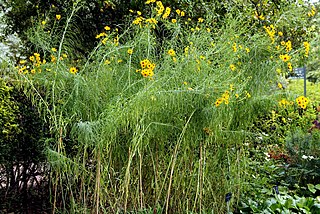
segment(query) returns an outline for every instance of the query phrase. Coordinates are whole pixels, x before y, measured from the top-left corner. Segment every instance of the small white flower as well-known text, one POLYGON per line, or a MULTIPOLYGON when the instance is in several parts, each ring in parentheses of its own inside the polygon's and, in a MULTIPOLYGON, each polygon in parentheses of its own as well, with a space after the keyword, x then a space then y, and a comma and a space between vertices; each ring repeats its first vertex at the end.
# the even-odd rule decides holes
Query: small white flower
POLYGON ((302 159, 308 159, 308 156, 304 155, 303 154, 302 159))

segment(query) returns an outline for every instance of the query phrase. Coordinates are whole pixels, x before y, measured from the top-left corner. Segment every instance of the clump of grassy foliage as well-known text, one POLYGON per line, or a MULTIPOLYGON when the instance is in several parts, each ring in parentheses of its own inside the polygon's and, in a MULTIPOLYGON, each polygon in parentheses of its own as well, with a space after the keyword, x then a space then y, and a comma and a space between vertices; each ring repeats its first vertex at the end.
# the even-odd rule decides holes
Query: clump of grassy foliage
POLYGON ((30 39, 38 49, 38 53, 34 53, 25 61, 21 62, 17 69, 17 76, 26 92, 34 101, 50 125, 53 140, 47 142, 47 157, 51 167, 51 193, 54 210, 71 210, 79 212, 124 212, 149 208, 159 208, 166 212, 208 212, 223 213, 230 208, 229 203, 225 203, 225 194, 232 192, 231 204, 238 204, 241 193, 246 187, 248 161, 246 149, 243 145, 249 137, 255 135, 249 131, 251 125, 261 113, 269 110, 283 93, 278 83, 277 69, 287 70, 288 56, 295 57, 294 52, 286 51, 289 45, 277 48, 277 43, 282 41, 282 36, 274 34, 279 31, 270 24, 253 32, 251 28, 252 21, 244 17, 229 14, 222 25, 218 29, 210 25, 214 20, 210 15, 195 20, 186 18, 177 12, 169 12, 158 3, 151 6, 150 18, 138 13, 132 24, 128 24, 128 30, 120 34, 117 29, 106 27, 103 33, 96 35, 100 42, 86 59, 70 59, 72 40, 77 37, 73 30, 73 18, 78 8, 76 4, 67 18, 66 26, 57 26, 60 33, 58 39, 48 40, 55 27, 48 33, 44 21, 28 32, 30 39), (155 31, 161 27, 166 31, 166 36, 159 40, 155 31))

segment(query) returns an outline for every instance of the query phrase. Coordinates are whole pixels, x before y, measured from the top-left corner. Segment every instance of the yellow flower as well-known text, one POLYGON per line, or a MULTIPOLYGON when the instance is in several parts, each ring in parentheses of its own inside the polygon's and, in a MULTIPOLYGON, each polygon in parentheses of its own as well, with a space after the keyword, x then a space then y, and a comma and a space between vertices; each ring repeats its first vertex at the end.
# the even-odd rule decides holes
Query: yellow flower
POLYGON ((156 0, 147 0, 145 4, 148 4, 156 2, 156 0))
POLYGON ((280 55, 279 58, 284 62, 286 62, 290 60, 292 58, 288 55, 286 54, 284 55, 280 55))
POLYGON ((56 61, 56 57, 53 55, 51 55, 51 62, 55 63, 56 61))
POLYGON ((215 103, 216 108, 217 107, 223 102, 223 98, 218 98, 215 103))
POLYGON ((179 16, 181 14, 181 10, 177 9, 176 12, 179 16))
POLYGON ((95 38, 97 39, 101 37, 107 36, 108 35, 104 32, 101 33, 97 35, 96 36, 95 38))
POLYGON ((111 64, 111 61, 109 60, 105 60, 104 64, 107 65, 111 64))
POLYGON ((233 64, 232 64, 229 66, 232 71, 234 71, 236 68, 237 67, 233 64))
POLYGON ((310 48, 310 44, 307 42, 303 42, 303 44, 305 48, 305 56, 308 57, 310 48))
POLYGON ((34 70, 33 68, 30 72, 33 74, 37 73, 36 72, 35 68, 34 70))
POLYGON ((283 85, 279 82, 278 84, 278 88, 281 89, 283 89, 283 85))
POLYGON ((140 25, 144 18, 141 17, 137 17, 132 23, 136 25, 140 25))
POLYGON ((183 17, 185 16, 185 12, 183 11, 181 11, 180 16, 183 17))
POLYGON ((75 74, 78 72, 77 68, 75 67, 71 67, 69 70, 70 73, 75 74))
POLYGON ((292 65, 289 61, 287 64, 287 66, 289 70, 290 71, 294 70, 293 69, 292 65))
POLYGON ((235 43, 233 43, 232 50, 233 48, 233 52, 237 52, 237 44, 235 43))
POLYGON ((288 41, 287 41, 285 45, 286 45, 286 51, 288 52, 292 50, 292 44, 290 40, 288 41))
POLYGON ((107 45, 106 44, 108 40, 108 38, 104 38, 101 42, 103 45, 107 45))
POLYGON ((245 48, 246 52, 249 53, 250 51, 250 49, 249 48, 245 48))
POLYGON ((22 65, 26 63, 28 61, 24 60, 20 60, 19 63, 22 65))
POLYGON ((43 25, 47 24, 46 23, 46 21, 44 20, 40 23, 43 25))
POLYGON ((165 12, 162 17, 164 19, 168 18, 171 12, 171 8, 170 7, 166 7, 165 12))
POLYGON ((280 32, 279 30, 278 34, 280 37, 283 36, 283 32, 280 32))
POLYGON ((108 26, 106 26, 103 28, 107 31, 110 31, 112 29, 108 26))
POLYGON ((171 58, 174 60, 172 61, 176 63, 177 62, 177 58, 175 57, 171 58))
POLYGON ((138 16, 141 16, 143 14, 139 11, 137 11, 138 16))
POLYGON ((168 52, 169 55, 173 57, 175 56, 175 51, 172 49, 171 48, 168 52))
POLYGON ((164 7, 161 1, 157 1, 156 3, 157 7, 156 8, 157 14, 158 16, 162 15, 163 11, 164 11, 164 7))
POLYGON ((172 23, 176 23, 178 21, 176 19, 172 19, 171 21, 172 23))
POLYGON ((296 98, 296 102, 298 105, 299 106, 303 109, 305 109, 308 103, 309 103, 309 99, 303 96, 298 96, 300 97, 296 98))
POLYGON ((130 56, 131 55, 133 54, 133 50, 132 49, 128 49, 127 52, 130 56))
POLYGON ((59 14, 58 15, 57 13, 56 18, 58 21, 61 19, 61 15, 59 14))
POLYGON ((32 63, 35 59, 34 56, 30 56, 29 59, 32 63))
POLYGON ((51 48, 52 53, 53 52, 56 52, 57 50, 57 49, 53 47, 54 48, 51 48))
POLYGON ((204 22, 204 19, 202 18, 198 18, 198 22, 200 23, 204 22))

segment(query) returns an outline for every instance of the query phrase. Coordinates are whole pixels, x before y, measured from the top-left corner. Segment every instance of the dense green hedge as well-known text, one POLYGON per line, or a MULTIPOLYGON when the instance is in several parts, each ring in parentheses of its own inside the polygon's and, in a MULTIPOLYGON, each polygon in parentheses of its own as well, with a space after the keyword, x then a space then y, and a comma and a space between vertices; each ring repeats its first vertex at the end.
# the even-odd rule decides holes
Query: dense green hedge
MULTIPOLYGON (((73 4, 80 2, 81 6, 77 11, 73 21, 74 37, 72 45, 76 54, 79 56, 87 55, 95 46, 97 42, 95 36, 103 30, 106 25, 118 28, 120 32, 126 30, 128 25, 128 17, 135 14, 138 11, 145 13, 150 6, 143 1, 139 0, 133 0, 129 1, 123 0, 107 0, 109 1, 97 0, 87 1, 83 0, 73 1, 51 0, 46 1, 34 0, 27 1, 21 0, 4 0, 3 8, 12 8, 7 15, 7 20, 8 24, 7 33, 17 32, 22 41, 29 44, 24 46, 30 48, 29 52, 33 52, 37 47, 28 40, 27 31, 36 26, 38 22, 47 21, 48 29, 52 28, 54 24, 55 15, 61 15, 60 24, 65 23, 72 10, 73 4)), ((220 27, 225 19, 225 15, 232 13, 246 17, 250 20, 255 12, 257 16, 263 15, 266 19, 261 19, 257 27, 257 22, 253 21, 251 26, 259 28, 263 25, 268 25, 270 20, 277 16, 282 9, 294 2, 292 1, 273 0, 268 2, 252 1, 237 1, 199 0, 191 1, 189 0, 162 0, 163 5, 171 7, 173 13, 176 9, 180 9, 186 12, 186 20, 190 17, 196 19, 199 17, 214 16, 215 25, 220 27)), ((165 37, 165 32, 158 32, 158 36, 165 37)), ((297 28, 298 34, 303 34, 302 30, 297 28)), ((61 41, 59 36, 56 41, 61 41)))
POLYGON ((11 143, 15 140, 14 139, 15 134, 19 134, 20 131, 17 118, 16 116, 18 111, 18 108, 17 103, 15 103, 11 95, 12 89, 11 87, 7 86, 6 82, 1 78, 0 79, 0 154, 1 152, 0 159, 0 163, 3 163, 6 159, 7 155, 9 152, 11 143))

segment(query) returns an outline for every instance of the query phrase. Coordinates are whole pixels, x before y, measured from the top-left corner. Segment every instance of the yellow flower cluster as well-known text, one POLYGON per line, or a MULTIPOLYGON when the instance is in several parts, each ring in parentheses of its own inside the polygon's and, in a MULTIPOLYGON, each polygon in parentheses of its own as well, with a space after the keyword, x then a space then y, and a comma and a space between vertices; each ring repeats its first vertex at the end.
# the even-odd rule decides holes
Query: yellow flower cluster
POLYGON ((307 13, 309 14, 306 14, 310 17, 313 17, 316 13, 316 9, 313 5, 312 8, 310 12, 307 13))
POLYGON ((283 99, 278 102, 278 103, 280 107, 287 108, 285 107, 289 106, 293 104, 293 102, 291 102, 285 99, 283 99))
POLYGON ((22 66, 18 67, 20 66, 16 67, 20 69, 18 71, 19 73, 23 73, 25 74, 29 73, 29 70, 27 69, 30 69, 30 71, 33 75, 37 70, 40 74, 42 70, 41 71, 40 65, 45 64, 46 62, 46 60, 44 58, 42 61, 39 53, 34 53, 33 55, 29 56, 29 61, 30 59, 31 64, 27 65, 27 60, 20 60, 19 64, 22 66))
POLYGON ((132 22, 132 23, 136 25, 140 25, 141 27, 142 21, 145 19, 143 17, 139 16, 132 22))
POLYGON ((101 33, 97 34, 95 38, 98 39, 101 37, 104 37, 108 35, 104 32, 101 33))
POLYGON ((296 102, 300 108, 301 107, 303 109, 305 109, 309 101, 308 98, 307 98, 303 96, 298 96, 300 97, 296 98, 296 102))
POLYGON ((150 19, 146 19, 145 22, 147 23, 147 27, 149 23, 154 30, 156 25, 157 25, 158 21, 154 18, 148 18, 150 19))
POLYGON ((275 37, 274 39, 276 31, 274 25, 269 25, 271 26, 265 26, 263 27, 266 31, 268 35, 272 42, 272 45, 275 41, 275 37))
POLYGON ((229 91, 225 91, 224 94, 215 101, 215 106, 217 107, 223 103, 224 102, 227 106, 229 103, 230 93, 229 91))
MULTIPOLYGON (((102 37, 106 37, 104 38, 103 38, 101 42, 103 43, 101 44, 105 45, 107 42, 109 38, 107 36, 109 35, 105 32, 100 32, 102 33, 97 34, 95 38, 98 39, 102 37)), ((108 26, 106 26, 103 28, 107 31, 109 31, 112 29, 108 26)), ((117 29, 116 30, 117 32, 117 29)))
POLYGON ((161 1, 157 1, 156 4, 156 9, 155 10, 157 11, 157 15, 160 16, 161 16, 163 12, 165 9, 161 1))
POLYGON ((261 14, 259 15, 257 11, 255 11, 254 16, 256 19, 265 20, 265 16, 264 18, 263 14, 261 14))
POLYGON ((185 12, 180 10, 181 9, 177 9, 176 12, 179 16, 184 17, 185 16, 185 12))
POLYGON ((292 65, 289 61, 287 64, 287 66, 289 71, 292 71, 293 69, 292 65))
POLYGON ((232 46, 233 52, 237 52, 237 44, 235 43, 234 42, 232 46))
POLYGON ((140 62, 141 69, 136 70, 136 72, 140 72, 143 77, 152 77, 154 74, 154 70, 156 66, 154 63, 152 63, 149 59, 145 59, 141 61, 140 62))
POLYGON ((289 53, 292 49, 292 44, 290 40, 285 43, 287 53, 288 51, 289 53))
POLYGON ((303 44, 305 48, 305 57, 308 57, 310 49, 310 44, 307 42, 303 42, 303 44))
POLYGON ((292 57, 287 54, 283 54, 285 55, 280 55, 279 57, 283 62, 287 62, 287 66, 289 71, 292 71, 293 69, 291 62, 288 61, 291 59, 291 58, 292 57))
POLYGON ((171 12, 171 8, 170 7, 166 7, 165 12, 162 17, 164 19, 168 18, 171 12))
POLYGON ((155 3, 157 1, 155 0, 148 0, 144 3, 147 4, 155 3))

